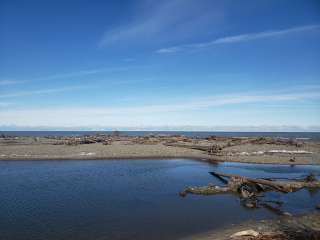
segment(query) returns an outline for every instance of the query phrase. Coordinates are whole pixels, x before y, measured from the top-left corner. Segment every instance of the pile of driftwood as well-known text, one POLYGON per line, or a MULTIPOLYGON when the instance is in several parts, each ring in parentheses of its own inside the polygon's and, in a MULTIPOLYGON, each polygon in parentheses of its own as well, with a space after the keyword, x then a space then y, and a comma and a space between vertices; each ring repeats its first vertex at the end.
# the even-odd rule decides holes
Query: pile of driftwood
POLYGON ((294 139, 273 138, 273 137, 250 137, 245 138, 235 137, 226 137, 210 136, 206 138, 205 139, 209 141, 214 141, 227 142, 227 144, 223 147, 229 147, 246 144, 263 145, 263 144, 276 145, 281 145, 290 146, 301 147, 305 144, 304 143, 303 141, 298 141, 294 139))
POLYGON ((296 140, 292 139, 284 139, 278 138, 264 137, 260 137, 258 138, 254 138, 250 140, 250 143, 253 144, 265 144, 282 145, 293 146, 297 147, 301 147, 303 146, 303 142, 300 142, 296 140))
POLYGON ((260 208, 262 207, 281 215, 288 215, 289 213, 284 212, 281 210, 282 202, 278 201, 272 201, 264 200, 263 192, 274 191, 284 193, 288 193, 297 191, 303 188, 312 189, 320 188, 320 182, 313 173, 303 178, 288 179, 260 178, 252 178, 238 175, 215 172, 208 172, 213 176, 220 180, 225 185, 223 186, 212 185, 200 187, 188 187, 179 194, 184 197, 188 194, 195 194, 206 195, 230 193, 237 194, 240 198, 242 205, 249 208, 260 208))
POLYGON ((166 145, 174 144, 180 142, 192 142, 192 139, 188 137, 181 135, 174 135, 170 136, 164 135, 160 135, 148 134, 150 135, 132 137, 129 139, 128 140, 135 144, 151 144, 149 145, 163 143, 166 145))
POLYGON ((168 146, 177 147, 181 147, 185 148, 198 150, 207 152, 208 154, 212 154, 216 155, 220 152, 222 151, 223 147, 219 145, 215 144, 213 144, 209 146, 200 145, 194 144, 188 144, 174 143, 168 142, 164 145, 168 146))
POLYGON ((132 143, 137 144, 143 144, 152 145, 160 143, 160 139, 152 135, 148 136, 141 136, 133 137, 131 140, 132 143))
POLYGON ((110 137, 109 137, 106 135, 87 135, 83 136, 73 136, 60 138, 59 140, 53 143, 53 145, 66 145, 73 146, 81 144, 87 144, 102 143, 108 145, 110 141, 110 137))

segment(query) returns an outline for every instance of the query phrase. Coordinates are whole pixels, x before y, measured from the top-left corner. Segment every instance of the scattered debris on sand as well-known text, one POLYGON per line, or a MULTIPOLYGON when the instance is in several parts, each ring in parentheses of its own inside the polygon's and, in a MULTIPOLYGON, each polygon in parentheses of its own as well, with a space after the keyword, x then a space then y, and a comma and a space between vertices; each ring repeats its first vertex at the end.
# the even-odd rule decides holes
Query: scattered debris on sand
POLYGON ((78 155, 83 156, 89 156, 96 155, 96 153, 92 152, 82 152, 78 155))
POLYGON ((80 151, 96 152, 96 156, 90 155, 80 155, 84 159, 97 158, 101 159, 126 157, 125 158, 149 157, 152 158, 171 157, 205 159, 212 162, 222 161, 254 163, 295 164, 320 164, 320 142, 311 140, 299 139, 289 139, 265 137, 224 137, 212 136, 204 138, 181 135, 157 134, 148 134, 140 136, 130 136, 120 132, 116 131, 113 133, 101 133, 82 135, 58 136, 9 136, 4 134, 0 135, 0 158, 4 159, 8 156, 13 159, 22 159, 25 154, 29 154, 27 158, 30 159, 41 158, 41 156, 49 155, 56 159, 68 159, 72 156, 79 156, 80 151), (11 153, 16 153, 17 155, 11 157, 11 153))

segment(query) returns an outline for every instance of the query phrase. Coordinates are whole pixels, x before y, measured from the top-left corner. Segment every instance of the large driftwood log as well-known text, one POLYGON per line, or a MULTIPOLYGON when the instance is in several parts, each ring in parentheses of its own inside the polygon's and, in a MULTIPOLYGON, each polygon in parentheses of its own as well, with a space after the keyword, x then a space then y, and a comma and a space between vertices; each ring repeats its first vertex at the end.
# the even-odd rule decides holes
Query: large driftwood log
POLYGON ((232 174, 221 173, 215 172, 208 172, 212 175, 221 181, 226 186, 216 186, 212 185, 200 187, 188 187, 183 191, 179 194, 184 197, 189 193, 194 194, 206 195, 230 193, 238 194, 240 198, 241 203, 244 207, 253 208, 264 208, 274 213, 281 215, 290 215, 289 213, 285 212, 281 209, 282 202, 269 201, 261 199, 259 199, 265 197, 259 193, 269 191, 278 191, 283 193, 287 193, 296 191, 303 188, 307 188, 311 189, 320 188, 320 181, 312 173, 305 178, 301 179, 288 179, 288 181, 278 181, 269 179, 253 178, 232 174))
POLYGON ((246 177, 238 175, 214 172, 209 173, 215 176, 233 178, 237 178, 242 180, 242 182, 250 182, 256 184, 263 185, 274 189, 278 191, 287 193, 296 191, 302 188, 320 188, 320 181, 319 181, 315 178, 310 177, 311 175, 308 176, 305 181, 295 180, 283 181, 265 180, 267 179, 254 178, 246 177), (310 181, 307 180, 310 179, 310 181))
POLYGON ((184 191, 180 192, 181 197, 182 196, 186 196, 189 193, 201 195, 211 195, 215 194, 230 193, 234 191, 228 187, 212 186, 205 186, 203 187, 187 187, 184 191))
POLYGON ((234 193, 238 192, 239 187, 244 183, 242 179, 238 178, 231 177, 228 181, 222 178, 223 177, 218 177, 220 180, 228 184, 225 186, 216 186, 212 185, 200 187, 187 187, 184 191, 180 192, 181 197, 182 196, 186 196, 186 194, 190 193, 194 194, 207 195, 217 194, 226 193, 234 193))
POLYGON ((211 146, 204 146, 198 145, 184 144, 174 143, 165 144, 168 146, 175 147, 180 147, 185 148, 198 150, 205 151, 209 151, 211 146))
POLYGON ((315 178, 308 176, 305 181, 299 180, 278 181, 262 179, 258 178, 253 178, 232 174, 214 172, 210 172, 210 174, 216 177, 226 185, 224 186, 212 186, 214 185, 199 187, 188 187, 180 193, 183 197, 188 193, 206 195, 224 193, 239 193, 243 198, 251 197, 259 192, 269 191, 272 190, 281 192, 286 193, 293 192, 299 190, 303 188, 320 188, 320 182, 315 178), (228 180, 224 179, 228 177, 228 180))

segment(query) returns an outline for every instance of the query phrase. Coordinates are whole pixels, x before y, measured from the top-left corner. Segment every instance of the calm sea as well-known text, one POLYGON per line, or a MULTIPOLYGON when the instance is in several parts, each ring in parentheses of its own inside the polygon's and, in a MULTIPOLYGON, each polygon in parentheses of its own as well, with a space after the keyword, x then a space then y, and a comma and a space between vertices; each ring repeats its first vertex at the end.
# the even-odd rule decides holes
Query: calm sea
MULTIPOLYGON (((151 134, 176 135, 183 135, 187 136, 203 138, 214 135, 216 136, 235 137, 267 137, 284 138, 297 139, 301 138, 307 140, 320 141, 320 132, 224 132, 220 131, 212 132, 207 132, 185 131, 121 131, 120 133, 121 135, 136 136, 141 136, 151 134)), ((0 134, 3 134, 13 136, 74 136, 96 134, 112 134, 112 131, 0 131, 0 134)))

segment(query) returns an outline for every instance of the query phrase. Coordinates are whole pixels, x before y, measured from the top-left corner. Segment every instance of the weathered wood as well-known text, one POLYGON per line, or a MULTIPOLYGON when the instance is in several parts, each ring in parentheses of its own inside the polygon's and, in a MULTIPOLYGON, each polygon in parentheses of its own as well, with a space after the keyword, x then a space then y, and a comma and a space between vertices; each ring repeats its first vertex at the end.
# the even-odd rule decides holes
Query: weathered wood
POLYGON ((217 178, 222 182, 226 184, 228 184, 228 180, 225 179, 219 175, 214 172, 209 172, 210 174, 217 178))
POLYGON ((179 147, 191 149, 203 151, 207 152, 210 155, 216 155, 220 153, 223 148, 223 147, 220 146, 215 144, 209 146, 205 146, 192 144, 187 144, 171 143, 167 143, 166 146, 177 147, 179 147))
POLYGON ((226 193, 230 193, 234 192, 234 190, 228 187, 212 186, 205 186, 203 187, 187 187, 184 191, 180 192, 180 196, 185 196, 189 193, 201 195, 209 195, 226 193))
POLYGON ((282 210, 282 209, 279 208, 281 207, 277 207, 273 206, 270 204, 266 202, 261 202, 260 204, 259 202, 259 207, 262 207, 278 215, 289 216, 291 216, 291 214, 282 210))
POLYGON ((204 146, 198 145, 182 144, 175 144, 169 143, 171 144, 166 144, 166 146, 177 147, 181 147, 191 149, 199 150, 204 151, 209 151, 211 147, 212 146, 204 146))
POLYGON ((223 186, 213 186, 191 187, 187 187, 184 191, 180 192, 180 196, 186 196, 188 193, 206 195, 228 193, 235 193, 239 195, 243 200, 250 200, 249 205, 255 206, 254 202, 262 202, 258 198, 261 192, 270 191, 278 191, 284 193, 292 192, 304 188, 314 189, 315 188, 320 188, 320 182, 314 177, 308 177, 303 181, 275 181, 263 179, 246 177, 234 174, 221 173, 215 172, 210 172, 210 174, 217 178, 221 181, 227 185, 223 186), (224 179, 228 177, 228 180, 224 179))
POLYGON ((218 176, 232 178, 230 177, 242 179, 242 181, 247 182, 249 182, 264 185, 270 187, 278 191, 286 193, 296 191, 302 188, 320 188, 320 181, 314 180, 316 181, 274 181, 256 178, 245 177, 243 176, 232 174, 221 173, 215 172, 211 172, 209 173, 213 175, 213 173, 218 176))
POLYGON ((300 182, 300 181, 304 182, 317 181, 317 178, 315 177, 320 175, 315 173, 311 173, 309 174, 305 177, 295 178, 277 177, 267 178, 261 178, 261 179, 273 181, 277 180, 281 180, 296 181, 300 182))
MULTIPOLYGON (((219 173, 215 172, 215 174, 223 177, 227 177, 231 178, 231 177, 235 178, 242 179, 242 181, 247 182, 251 182, 253 183, 265 185, 273 188, 277 190, 277 191, 284 192, 290 192, 290 189, 287 188, 287 186, 283 186, 282 184, 276 184, 274 183, 276 182, 262 179, 256 179, 242 176, 233 174, 219 173)), ((211 171, 210 173, 212 174, 211 171)))

